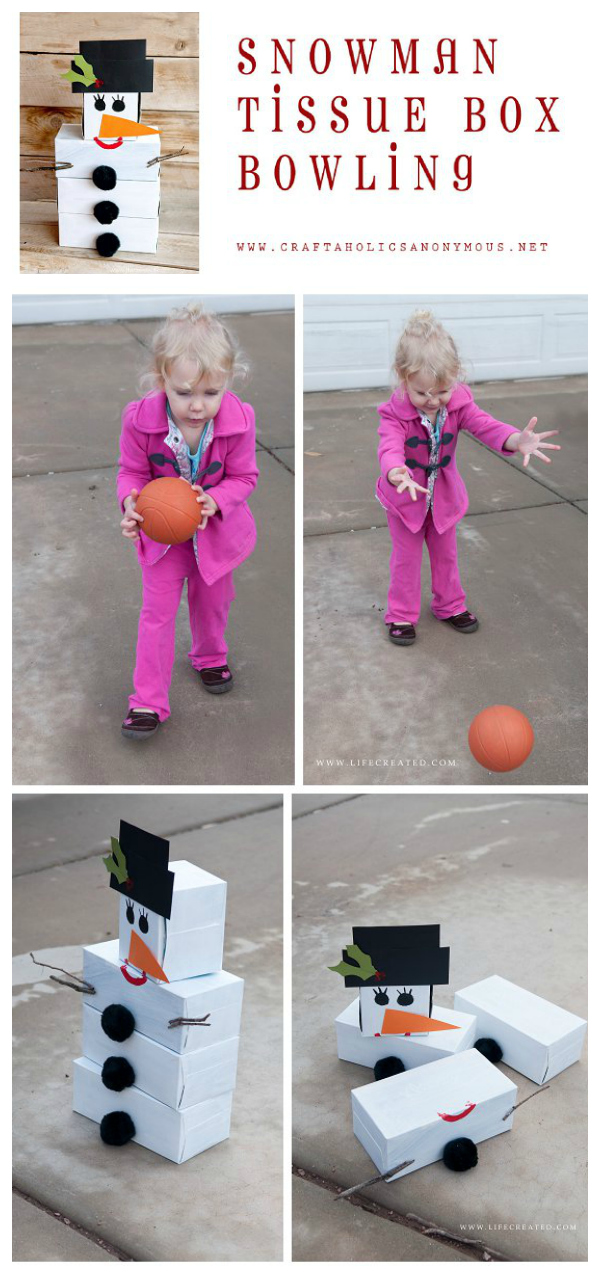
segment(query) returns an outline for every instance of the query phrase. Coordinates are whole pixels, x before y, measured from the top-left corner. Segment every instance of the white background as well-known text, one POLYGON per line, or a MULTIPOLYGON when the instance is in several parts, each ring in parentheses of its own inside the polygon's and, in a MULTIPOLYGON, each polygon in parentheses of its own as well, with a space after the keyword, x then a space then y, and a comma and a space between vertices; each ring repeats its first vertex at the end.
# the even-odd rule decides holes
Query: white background
MULTIPOLYGON (((598 78, 593 60, 598 45, 595 8, 582 0, 548 0, 542 5, 509 0, 482 5, 479 0, 430 0, 426 6, 381 0, 377 5, 320 3, 309 0, 291 8, 266 0, 252 6, 235 0, 225 5, 200 4, 201 60, 200 275, 169 275, 164 285, 183 297, 296 290, 299 313, 302 292, 440 294, 487 293, 591 295, 596 298, 597 178, 596 111, 591 98, 598 78), (474 186, 469 194, 454 193, 446 181, 437 193, 410 191, 410 176, 402 193, 353 193, 348 183, 332 196, 316 196, 309 186, 286 195, 264 187, 255 195, 238 193, 237 153, 244 149, 236 105, 238 95, 251 89, 236 75, 236 41, 241 35, 298 37, 298 49, 319 34, 340 41, 344 36, 419 37, 427 71, 397 89, 385 74, 358 87, 335 53, 336 68, 318 85, 309 72, 294 77, 293 93, 359 93, 426 96, 429 129, 426 137, 397 135, 403 156, 419 150, 449 156, 472 149, 475 159, 474 186), (272 237, 274 242, 335 239, 467 240, 549 242, 547 253, 302 256, 270 251, 253 260, 235 254, 235 241, 272 237), (497 104, 507 93, 519 96, 528 112, 535 94, 561 96, 561 135, 536 135, 524 127, 514 136, 503 135, 496 125, 465 147, 459 120, 460 99, 466 93, 479 93, 497 104), (474 36, 498 38, 497 73, 493 78, 434 76, 432 48, 439 37, 456 36, 461 66, 469 67, 474 36)), ((17 294, 91 294, 99 277, 18 274, 18 163, 18 5, 9 4, 5 18, 5 196, 1 208, 5 289, 17 294)), ((301 655, 301 461, 296 491, 297 602, 297 654, 301 655)), ((302 153, 340 150, 326 133, 305 140, 287 139, 281 149, 302 153)), ((284 874, 286 927, 290 926, 290 808, 287 788, 284 874)), ((11 766, 7 731, 4 738, 2 817, 9 828, 11 766)), ((286 1065, 290 1066, 290 933, 285 946, 286 1065)), ((290 1266, 247 1264, 244 1279, 288 1276, 290 1266)), ((261 73, 252 78, 252 92, 270 97, 270 60, 261 53, 261 73)), ((131 280, 115 273, 101 278, 104 296, 130 290, 131 280)), ((296 689, 298 762, 301 758, 302 674, 298 666, 296 689)), ((135 276, 135 293, 156 295, 156 277, 135 276)), ((8 627, 0 635, 4 673, 11 671, 8 627)), ((290 1104, 288 1088, 284 1126, 286 1158, 290 1155, 290 1104)), ((239 1265, 218 1265, 219 1278, 241 1277, 239 1265)), ((265 133, 258 144, 262 155, 276 152, 273 139, 265 133)), ((332 1264, 326 1274, 348 1279, 349 1264, 332 1264)), ((592 726, 597 705, 597 682, 593 671, 590 692, 592 726)), ((589 757, 592 781, 597 780, 597 755, 593 740, 589 757)), ((297 432, 301 423, 301 384, 297 381, 297 432)), ((592 805, 591 849, 597 848, 595 812, 592 805)), ((296 356, 301 369, 301 324, 297 325, 296 356)), ((149 5, 129 0, 127 10, 145 12, 149 5)), ((9 353, 9 307, 5 296, 6 349, 9 353)), ((597 886, 596 862, 592 861, 591 903, 597 886)), ((54 5, 38 2, 27 9, 52 12, 54 5)), ((50 1277, 64 1267, 52 1262, 44 1267, 50 1277)), ((65 1, 60 9, 80 11, 83 6, 65 1)), ((440 786, 409 791, 456 792, 440 786)), ((322 1265, 310 1265, 311 1279, 320 1275, 322 1265)), ((543 684, 545 674, 537 668, 531 678, 543 684)), ((10 541, 8 511, 5 517, 5 542, 10 541)), ((592 547, 596 520, 591 502, 592 547)), ((308 1276, 301 1263, 293 1274, 308 1276)), ((214 1267, 204 1265, 204 1274, 214 1276, 214 1267)), ((288 1259, 290 1238, 288 1217, 286 1236, 288 1259)), ((178 8, 164 0, 161 10, 178 8)), ((292 87, 280 77, 287 95, 292 87)))
POLYGON ((202 152, 205 181, 201 183, 201 222, 204 245, 211 245, 211 258, 238 282, 284 283, 306 291, 454 292, 587 292, 590 260, 588 128, 583 127, 582 95, 586 86, 585 56, 591 36, 588 5, 547 2, 543 7, 510 0, 486 6, 467 0, 453 6, 433 0, 426 7, 395 4, 328 6, 309 0, 289 11, 268 2, 252 7, 234 0, 223 23, 217 10, 202 16, 203 41, 210 50, 201 79, 202 152), (303 170, 309 154, 372 151, 384 158, 391 138, 396 140, 409 175, 403 192, 356 192, 349 172, 335 192, 317 194, 310 179, 283 194, 266 181, 256 192, 239 193, 238 152, 254 151, 267 161, 285 151, 296 155, 303 170), (322 105, 334 94, 345 94, 354 108, 355 128, 340 138, 330 133, 325 109, 320 130, 304 137, 293 128, 283 136, 269 133, 269 109, 275 83, 279 83, 293 124, 293 102, 308 92, 322 105), (503 242, 503 253, 410 253, 293 254, 279 249, 281 242, 329 242, 503 242), (368 137, 358 122, 364 94, 398 101, 409 95, 426 97, 427 132, 423 135, 394 132, 368 137), (438 191, 414 192, 410 157, 420 151, 447 159, 465 150, 474 154, 474 182, 470 193, 454 192, 450 181, 441 182, 438 191), (418 76, 390 76, 390 38, 396 36, 405 44, 418 36, 422 70, 418 76), (352 76, 343 38, 379 38, 371 74, 352 76), (463 134, 463 97, 478 94, 490 103, 490 123, 484 134, 463 134), (456 37, 460 75, 434 75, 436 41, 444 36, 456 37), (331 71, 321 78, 308 69, 307 48, 316 35, 328 38, 334 51, 331 71), (272 75, 272 37, 296 37, 294 74, 272 75), (473 75, 473 37, 496 38, 496 74, 473 75), (498 105, 508 94, 520 98, 524 121, 517 134, 504 134, 497 121, 498 105), (239 95, 260 96, 260 132, 243 135, 237 104, 239 95), (535 96, 560 97, 555 112, 560 134, 534 133, 541 115, 535 96), (254 37, 259 69, 251 76, 238 75, 238 36, 254 37), (267 241, 268 251, 258 257, 234 252, 237 241, 267 241), (519 241, 549 244, 548 252, 517 253, 519 241), (219 173, 219 184, 206 179, 219 173))

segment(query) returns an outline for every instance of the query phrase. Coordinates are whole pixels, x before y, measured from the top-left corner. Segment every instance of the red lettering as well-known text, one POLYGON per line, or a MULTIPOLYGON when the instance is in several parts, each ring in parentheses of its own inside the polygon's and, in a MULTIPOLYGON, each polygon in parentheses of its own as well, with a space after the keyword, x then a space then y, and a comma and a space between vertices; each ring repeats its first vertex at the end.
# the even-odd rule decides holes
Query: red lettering
POLYGON ((298 128, 300 132, 309 133, 313 131, 316 125, 316 121, 315 117, 311 111, 306 109, 302 104, 306 103, 310 109, 315 106, 315 100, 307 95, 305 95, 298 100, 298 109, 302 119, 298 121, 298 128), (303 122, 308 121, 308 126, 303 122))
POLYGON ((288 191, 294 185, 296 174, 296 168, 292 157, 284 154, 278 157, 275 164, 274 173, 275 181, 278 188, 283 191, 288 191), (284 162, 287 162, 288 172, 288 180, 286 184, 283 180, 282 171, 284 162))
POLYGON ((311 68, 315 73, 320 75, 324 74, 328 71, 331 64, 331 50, 329 45, 325 39, 321 38, 317 38, 311 45, 309 53, 309 59, 311 68), (323 53, 323 67, 317 66, 317 49, 322 45, 323 53))
POLYGON ((436 172, 438 155, 433 155, 429 158, 433 162, 432 171, 428 168, 423 157, 419 155, 416 156, 417 164, 417 175, 418 181, 415 190, 425 190, 421 185, 421 174, 423 172, 430 186, 434 191, 436 188, 436 172))
POLYGON ((522 112, 519 101, 515 98, 510 96, 503 100, 500 110, 500 118, 503 129, 507 132, 512 133, 516 132, 520 126, 522 116, 522 112), (514 123, 512 128, 509 127, 508 120, 508 104, 514 104, 514 123))
POLYGON ((417 52, 418 38, 410 41, 406 55, 403 51, 400 41, 394 38, 392 42, 394 57, 392 74, 400 74, 397 64, 399 61, 403 73, 414 74, 418 74, 417 61, 417 52))
POLYGON ((425 132, 426 126, 424 113, 425 109, 425 98, 419 98, 406 97, 407 113, 407 121, 406 132, 425 132), (422 123, 419 123, 419 114, 421 110, 423 112, 422 123))
POLYGON ((346 132, 349 126, 349 118, 343 110, 340 110, 336 104, 339 103, 342 108, 348 107, 348 100, 344 97, 339 95, 332 99, 331 106, 332 113, 335 119, 331 121, 331 129, 333 132, 340 133, 346 132), (336 123, 336 119, 342 122, 341 127, 336 123))
POLYGON ((354 41, 347 38, 345 42, 347 46, 352 66, 353 73, 356 74, 360 63, 363 70, 368 74, 373 53, 377 42, 374 38, 370 40, 370 50, 367 57, 365 50, 365 42, 363 38, 354 41), (354 50, 354 43, 356 43, 358 50, 357 56, 354 50))
POLYGON ((467 124, 464 132, 480 132, 484 130, 486 126, 485 118, 483 113, 485 104, 483 99, 476 97, 466 97, 465 101, 467 105, 467 124), (476 128, 474 123, 474 118, 480 122, 476 128))
POLYGON ((289 52, 287 56, 279 39, 273 39, 274 64, 272 73, 276 75, 280 74, 278 59, 278 54, 280 55, 287 71, 291 74, 293 73, 293 47, 295 43, 295 38, 291 38, 287 41, 289 52))
POLYGON ((252 38, 247 37, 240 40, 238 46, 238 51, 244 61, 238 63, 238 71, 242 74, 252 74, 256 69, 256 61, 253 55, 249 51, 255 49, 255 42, 252 38), (250 63, 249 67, 244 66, 245 62, 250 63))
POLYGON ((455 177, 453 184, 454 189, 458 191, 466 191, 470 189, 472 181, 472 155, 461 154, 455 158, 453 169, 455 177), (461 165, 461 160, 466 163, 461 165))
POLYGON ((238 111, 243 104, 245 108, 244 116, 245 122, 242 132, 253 132, 253 129, 251 121, 251 106, 255 104, 257 112, 259 109, 259 97, 243 97, 238 99, 238 111))
POLYGON ((380 102, 379 124, 373 124, 373 115, 372 108, 374 100, 367 96, 365 99, 367 109, 366 114, 367 129, 369 133, 385 132, 389 132, 387 125, 387 102, 385 97, 381 97, 374 101, 380 102))
POLYGON ((456 64, 456 40, 449 38, 444 38, 439 41, 437 46, 438 60, 438 65, 434 67, 434 74, 442 74, 445 70, 444 62, 447 58, 450 63, 450 69, 448 74, 458 74, 456 64), (445 52, 443 48, 444 44, 449 46, 448 52, 445 52))
POLYGON ((326 180, 330 190, 333 190, 337 174, 338 165, 342 155, 334 155, 335 164, 332 171, 330 164, 331 156, 322 154, 320 158, 316 155, 310 155, 310 158, 318 188, 321 191, 323 183, 326 180), (318 161, 322 160, 322 165, 319 171, 318 161))
POLYGON ((548 106, 546 98, 539 97, 535 100, 540 103, 544 112, 542 120, 536 132, 545 132, 544 126, 547 120, 550 125, 549 132, 559 132, 559 128, 556 125, 551 115, 551 111, 558 99, 557 97, 553 97, 548 106))
POLYGON ((476 59, 476 64, 474 74, 483 74, 480 68, 480 55, 482 56, 492 74, 494 74, 495 68, 494 64, 495 58, 495 51, 494 47, 497 42, 496 38, 490 38, 488 42, 492 47, 491 54, 488 54, 483 46, 482 41, 477 38, 475 39, 476 59))
POLYGON ((257 189, 260 184, 260 178, 258 174, 258 157, 250 155, 241 155, 240 159, 242 163, 240 190, 245 191, 251 191, 257 189), (246 180, 250 178, 254 180, 251 183, 246 180))

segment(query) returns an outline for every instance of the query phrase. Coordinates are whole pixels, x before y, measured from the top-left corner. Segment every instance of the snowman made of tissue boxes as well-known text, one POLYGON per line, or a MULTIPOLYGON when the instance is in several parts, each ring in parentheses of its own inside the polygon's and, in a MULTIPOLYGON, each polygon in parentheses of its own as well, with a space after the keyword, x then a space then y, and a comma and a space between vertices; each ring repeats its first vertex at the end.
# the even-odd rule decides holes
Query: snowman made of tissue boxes
POLYGON ((109 258, 119 251, 157 253, 160 199, 160 131, 141 122, 141 96, 153 91, 153 60, 146 57, 146 40, 80 40, 80 51, 62 78, 70 81, 73 94, 81 95, 82 124, 63 123, 55 139, 58 201, 59 245, 96 250, 101 257, 109 258))
POLYGON ((226 882, 186 861, 169 862, 169 842, 122 821, 118 841, 112 838, 112 854, 104 860, 110 875, 110 886, 120 894, 119 938, 84 948, 83 1054, 74 1064, 74 1110, 98 1123, 103 1142, 119 1146, 132 1140, 179 1164, 228 1138, 236 1076, 244 980, 222 970, 226 893, 226 882))

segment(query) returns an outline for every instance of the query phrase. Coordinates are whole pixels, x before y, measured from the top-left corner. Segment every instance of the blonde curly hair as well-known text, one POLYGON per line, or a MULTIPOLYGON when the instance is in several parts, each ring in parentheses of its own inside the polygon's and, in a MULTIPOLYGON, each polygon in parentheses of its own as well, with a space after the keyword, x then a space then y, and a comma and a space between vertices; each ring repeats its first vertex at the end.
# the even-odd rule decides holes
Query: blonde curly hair
POLYGON ((409 376, 427 370, 432 374, 436 384, 452 383, 463 380, 466 376, 453 338, 429 309, 417 309, 410 316, 396 346, 394 361, 394 372, 399 383, 404 384, 409 376))
POLYGON ((191 303, 171 311, 153 337, 151 347, 151 362, 141 379, 142 390, 161 390, 175 362, 181 358, 192 361, 197 367, 197 381, 206 375, 225 377, 229 386, 236 378, 245 378, 249 371, 248 363, 243 356, 231 331, 216 314, 204 310, 201 304, 191 303))

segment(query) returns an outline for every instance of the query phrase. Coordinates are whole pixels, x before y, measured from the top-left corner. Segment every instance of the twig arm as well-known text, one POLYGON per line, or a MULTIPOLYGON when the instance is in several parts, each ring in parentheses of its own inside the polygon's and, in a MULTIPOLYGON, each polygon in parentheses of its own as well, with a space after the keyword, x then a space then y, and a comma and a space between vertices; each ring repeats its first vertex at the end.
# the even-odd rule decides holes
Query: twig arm
POLYGON ((379 1182, 388 1180, 414 1163, 414 1159, 410 1159, 387 1172, 373 1176, 366 1180, 338 1194, 334 1200, 340 1200, 360 1191, 379 1182))

